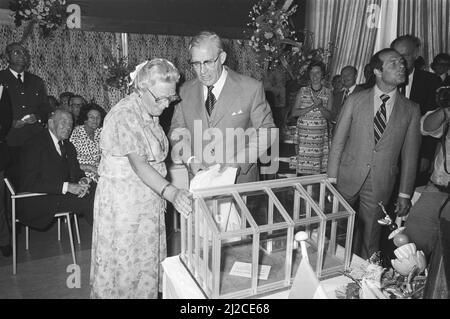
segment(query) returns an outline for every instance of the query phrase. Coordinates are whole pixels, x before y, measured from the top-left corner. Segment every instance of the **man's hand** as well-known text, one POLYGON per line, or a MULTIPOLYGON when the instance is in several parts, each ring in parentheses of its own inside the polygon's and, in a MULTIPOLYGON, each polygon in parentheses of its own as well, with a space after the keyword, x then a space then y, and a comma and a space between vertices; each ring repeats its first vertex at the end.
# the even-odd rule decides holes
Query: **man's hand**
POLYGON ((13 128, 19 128, 23 127, 26 123, 24 121, 20 120, 14 120, 12 124, 13 128))
POLYGON ((69 183, 68 185, 67 192, 76 195, 80 198, 84 197, 85 195, 89 193, 89 185, 82 185, 73 183, 69 183))
POLYGON ((25 119, 22 120, 27 124, 33 124, 37 122, 38 120, 37 116, 34 114, 30 114, 30 116, 25 118, 25 119))
POLYGON ((398 197, 395 212, 399 218, 407 215, 409 211, 412 206, 411 199, 409 198, 398 197))

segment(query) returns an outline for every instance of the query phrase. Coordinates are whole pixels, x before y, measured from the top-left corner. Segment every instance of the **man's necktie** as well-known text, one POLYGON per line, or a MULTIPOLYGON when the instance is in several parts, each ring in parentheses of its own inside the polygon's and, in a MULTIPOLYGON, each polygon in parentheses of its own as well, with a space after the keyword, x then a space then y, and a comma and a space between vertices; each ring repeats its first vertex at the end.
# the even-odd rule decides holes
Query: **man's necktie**
POLYGON ((344 93, 342 101, 342 105, 344 104, 348 96, 349 92, 349 91, 348 89, 344 89, 344 93))
POLYGON ((213 110, 215 102, 216 104, 216 99, 212 91, 214 87, 214 86, 210 85, 212 86, 207 86, 208 91, 207 96, 207 98, 205 102, 205 106, 209 115, 211 115, 211 114, 213 110))
POLYGON ((63 160, 66 160, 66 149, 64 144, 62 140, 58 141, 58 144, 60 148, 61 156, 63 160))
POLYGON ((17 76, 17 78, 20 84, 23 84, 22 77, 20 73, 18 73, 17 76))
POLYGON ((399 91, 404 97, 405 95, 406 85, 404 84, 403 84, 399 86, 399 91))
POLYGON ((379 143, 378 142, 381 138, 385 129, 387 121, 386 114, 386 102, 391 98, 387 95, 384 94, 380 96, 382 103, 374 118, 374 128, 375 144, 379 143))

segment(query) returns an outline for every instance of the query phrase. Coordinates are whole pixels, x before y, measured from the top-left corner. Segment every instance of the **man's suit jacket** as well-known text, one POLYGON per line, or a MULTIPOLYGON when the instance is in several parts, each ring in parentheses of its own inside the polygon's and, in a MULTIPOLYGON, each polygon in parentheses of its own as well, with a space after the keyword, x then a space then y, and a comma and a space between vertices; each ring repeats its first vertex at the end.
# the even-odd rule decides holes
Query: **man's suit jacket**
MULTIPOLYGON (((440 86, 440 80, 438 76, 432 73, 423 70, 415 69, 409 99, 419 104, 422 117, 427 111, 434 110, 437 106, 435 96, 436 91, 440 86)), ((423 138, 420 150, 420 158, 428 159, 431 163, 434 157, 438 139, 427 136, 423 138)))
POLYGON ((0 86, 0 172, 5 169, 9 162, 9 157, 8 148, 6 144, 6 137, 9 130, 11 126, 11 104, 9 94, 7 90, 2 86, 0 86))
POLYGON ((85 174, 80 168, 77 158, 75 148, 69 140, 64 141, 68 159, 64 161, 57 151, 49 132, 46 128, 40 133, 28 141, 22 146, 21 162, 22 176, 21 183, 18 188, 21 192, 29 192, 46 193, 49 195, 18 200, 18 217, 21 222, 29 226, 37 228, 44 228, 51 222, 58 209, 59 200, 61 196, 67 196, 62 194, 63 182, 77 183, 85 174))
MULTIPOLYGON (((270 107, 265 98, 264 88, 261 82, 254 79, 237 73, 227 67, 228 74, 220 95, 210 116, 208 116, 203 99, 203 90, 201 82, 197 79, 186 82, 180 89, 181 102, 175 108, 171 124, 170 137, 175 128, 185 128, 189 131, 191 138, 191 149, 195 158, 202 159, 205 166, 214 164, 205 160, 204 153, 208 156, 217 156, 222 144, 222 152, 224 160, 216 162, 232 162, 226 159, 226 148, 232 156, 250 149, 250 153, 255 154, 262 149, 258 149, 258 143, 255 138, 248 142, 244 142, 242 138, 237 141, 245 144, 244 149, 241 148, 235 152, 230 152, 232 141, 225 138, 226 129, 241 128, 245 130, 249 128, 275 128, 270 107), (215 128, 222 133, 223 139, 206 139, 202 141, 202 149, 194 146, 194 139, 202 139, 201 134, 210 128, 215 128), (200 124, 201 132, 194 131, 194 121, 200 124)), ((255 158, 252 164, 240 163, 241 170, 236 183, 250 182, 258 180, 259 174, 255 158)), ((260 134, 260 145, 267 145, 262 140, 266 139, 267 134, 260 134)), ((170 139, 174 144, 174 139, 170 139)))
POLYGON ((399 192, 412 195, 414 188, 414 182, 416 174, 417 161, 421 138, 419 125, 420 117, 419 107, 416 103, 412 102, 397 92, 394 106, 383 135, 379 142, 375 146, 374 135, 374 88, 350 95, 340 114, 331 147, 328 165, 328 177, 337 177, 337 187, 342 194, 348 198, 358 194, 370 170, 372 179, 373 191, 376 198, 387 203, 392 192, 398 172, 398 159, 401 153, 401 171, 399 192))
POLYGON ((37 114, 40 118, 42 123, 38 123, 25 125, 20 128, 11 128, 7 137, 8 146, 21 146, 27 140, 41 131, 43 127, 42 122, 44 124, 47 120, 48 113, 52 111, 52 110, 48 103, 46 90, 43 80, 39 77, 28 72, 24 72, 24 81, 22 87, 15 76, 11 72, 8 68, 4 70, 0 71, 0 84, 4 86, 8 91, 11 99, 12 109, 12 120, 21 120, 25 115, 32 114, 37 114))
MULTIPOLYGON (((335 119, 338 117, 343 105, 344 90, 341 91, 335 94, 333 94, 333 102, 332 109, 333 115, 335 119)), ((353 94, 361 91, 364 90, 364 87, 360 85, 356 85, 354 89, 351 94, 353 94)))
POLYGON ((440 86, 450 86, 450 75, 447 74, 445 78, 444 79, 443 81, 441 77, 439 77, 440 81, 440 86))

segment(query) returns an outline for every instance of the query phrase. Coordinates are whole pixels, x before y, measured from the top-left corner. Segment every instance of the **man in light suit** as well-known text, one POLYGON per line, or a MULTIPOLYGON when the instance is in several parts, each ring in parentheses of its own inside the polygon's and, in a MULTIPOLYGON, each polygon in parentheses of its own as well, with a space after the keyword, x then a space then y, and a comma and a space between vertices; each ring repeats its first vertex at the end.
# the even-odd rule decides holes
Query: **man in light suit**
POLYGON ((368 258, 379 249, 381 227, 376 221, 384 216, 378 205, 379 201, 386 205, 391 195, 399 169, 398 160, 401 154, 400 188, 397 203, 397 216, 405 216, 411 207, 410 198, 414 190, 414 183, 421 137, 419 126, 420 114, 419 106, 398 93, 396 86, 404 81, 406 70, 401 55, 393 49, 383 49, 374 55, 370 61, 376 80, 376 85, 371 89, 352 94, 345 103, 339 117, 332 144, 328 166, 328 175, 331 181, 337 183, 337 189, 352 206, 359 200, 359 206, 357 210, 354 246, 354 252, 364 258, 368 258))
POLYGON ((187 142, 191 157, 183 153, 183 159, 191 168, 194 174, 201 168, 210 166, 216 163, 226 164, 222 167, 233 166, 238 168, 237 183, 251 182, 259 180, 259 173, 256 161, 261 152, 265 151, 259 145, 266 145, 267 132, 263 132, 265 128, 275 128, 270 107, 266 100, 263 84, 252 78, 237 73, 224 65, 227 55, 223 48, 222 42, 218 35, 212 32, 205 31, 194 37, 189 45, 190 63, 197 77, 183 84, 180 90, 181 102, 175 106, 169 136, 175 149, 180 140, 180 132, 186 133, 191 137, 187 142), (253 130, 246 142, 243 136, 237 137, 238 143, 233 136, 234 129, 253 130), (234 146, 240 142, 244 143, 236 148, 234 146))

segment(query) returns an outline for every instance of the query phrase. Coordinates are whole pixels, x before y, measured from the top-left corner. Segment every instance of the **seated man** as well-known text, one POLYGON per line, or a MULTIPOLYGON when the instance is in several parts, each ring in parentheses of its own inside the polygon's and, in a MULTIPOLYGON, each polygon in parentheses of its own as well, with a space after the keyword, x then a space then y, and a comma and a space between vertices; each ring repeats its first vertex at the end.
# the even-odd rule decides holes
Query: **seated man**
POLYGON ((88 223, 92 225, 92 219, 93 203, 96 184, 85 176, 78 163, 75 149, 68 139, 71 133, 73 122, 72 115, 67 111, 59 109, 51 113, 48 122, 48 128, 25 143, 22 149, 21 164, 21 184, 19 188, 21 192, 33 192, 44 193, 48 195, 20 199, 17 203, 17 216, 21 223, 34 228, 43 229, 50 225, 55 213, 69 211, 79 215, 84 215, 88 223))

